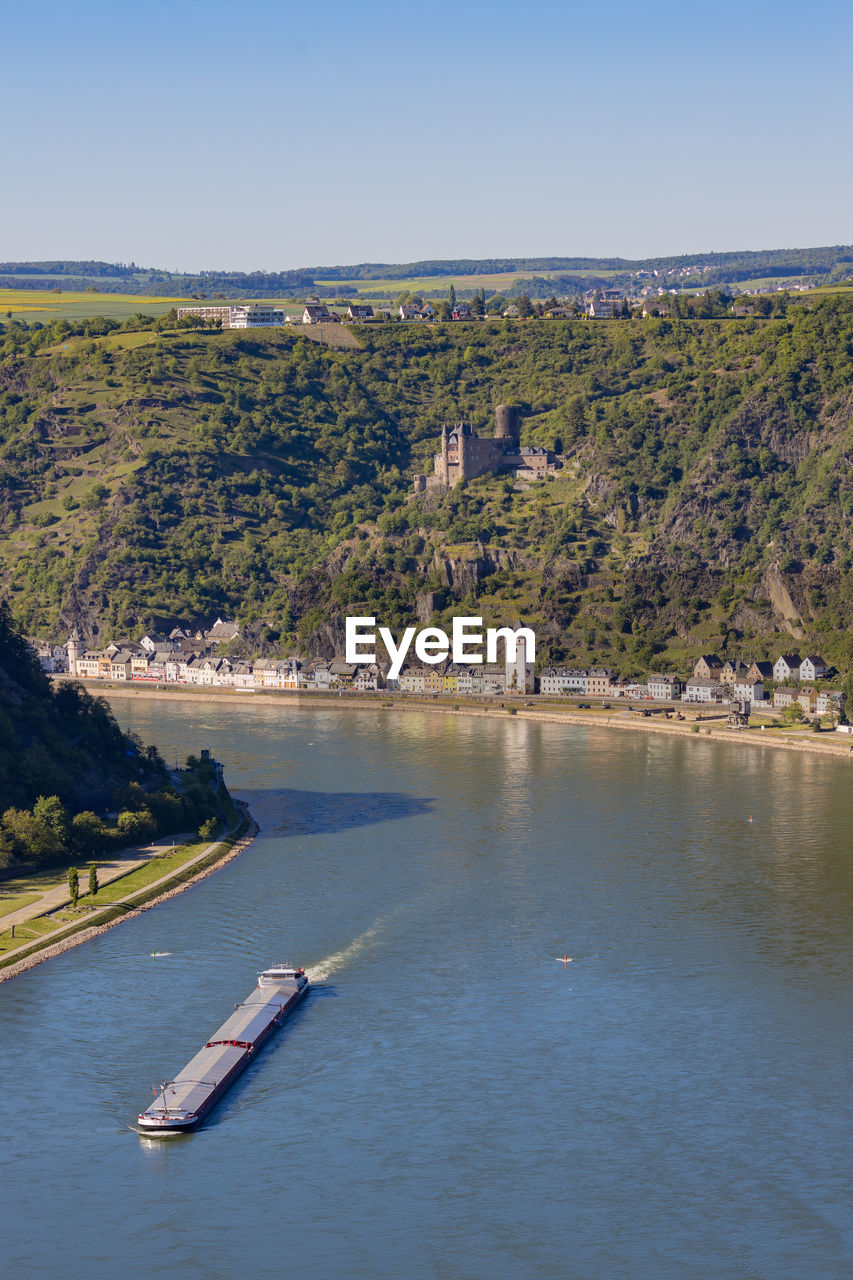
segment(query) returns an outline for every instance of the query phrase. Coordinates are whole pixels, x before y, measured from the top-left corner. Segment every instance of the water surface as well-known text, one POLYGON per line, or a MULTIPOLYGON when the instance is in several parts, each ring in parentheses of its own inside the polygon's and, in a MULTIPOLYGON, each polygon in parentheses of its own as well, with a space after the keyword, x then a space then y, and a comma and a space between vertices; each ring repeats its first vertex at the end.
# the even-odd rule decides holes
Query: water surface
POLYGON ((171 758, 210 745, 263 828, 245 855, 186 893, 0 988, 0 1035, 5 1046, 3 1260, 10 1275, 106 1277, 283 1277, 628 1280, 834 1280, 853 1275, 851 1192, 851 793, 848 763, 755 748, 601 729, 388 712, 150 703, 114 699, 118 717, 171 758), (252 985, 259 967, 283 959, 307 964, 318 987, 196 1134, 163 1141, 141 1138, 128 1128, 157 1085, 182 1065, 252 985))

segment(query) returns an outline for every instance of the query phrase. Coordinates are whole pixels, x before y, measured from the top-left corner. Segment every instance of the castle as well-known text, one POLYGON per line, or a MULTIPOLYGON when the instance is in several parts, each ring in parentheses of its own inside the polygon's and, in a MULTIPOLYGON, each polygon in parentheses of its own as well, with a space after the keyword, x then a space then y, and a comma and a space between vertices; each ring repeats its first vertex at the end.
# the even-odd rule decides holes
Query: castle
POLYGON ((482 475, 508 471, 520 480, 541 480, 549 473, 553 474, 561 464, 557 456, 545 448, 537 446, 520 446, 520 407, 515 405, 498 405, 496 409, 496 435, 492 438, 480 437, 470 423, 462 422, 450 427, 444 424, 441 437, 441 452, 434 457, 434 472, 433 476, 419 475, 414 476, 415 492, 453 487, 461 481, 475 478, 482 475))

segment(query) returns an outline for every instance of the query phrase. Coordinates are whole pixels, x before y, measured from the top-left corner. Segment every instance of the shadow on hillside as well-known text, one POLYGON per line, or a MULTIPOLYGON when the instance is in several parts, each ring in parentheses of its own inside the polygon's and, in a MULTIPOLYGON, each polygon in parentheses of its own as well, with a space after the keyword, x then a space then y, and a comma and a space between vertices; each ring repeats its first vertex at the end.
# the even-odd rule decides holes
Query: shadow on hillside
POLYGON ((296 835, 342 831, 389 821, 404 819, 431 813, 434 802, 432 798, 417 797, 402 793, 344 793, 287 789, 255 791, 240 788, 239 798, 245 800, 261 829, 261 834, 296 835))

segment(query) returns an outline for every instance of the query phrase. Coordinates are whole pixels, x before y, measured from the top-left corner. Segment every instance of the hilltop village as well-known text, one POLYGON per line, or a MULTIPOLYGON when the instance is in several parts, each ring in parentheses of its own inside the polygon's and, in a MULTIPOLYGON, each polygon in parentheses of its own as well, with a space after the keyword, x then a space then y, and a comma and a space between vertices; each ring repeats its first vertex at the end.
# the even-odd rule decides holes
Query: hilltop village
POLYGON ((510 320, 544 319, 553 320, 585 318, 595 320, 673 317, 693 315, 740 317, 771 314, 774 307, 773 293, 778 305, 784 306, 784 296, 814 288, 811 284, 791 283, 771 289, 756 289, 747 296, 735 297, 736 289, 727 294, 715 288, 698 295, 683 293, 659 280, 643 279, 631 293, 618 288, 597 288, 578 295, 535 300, 523 293, 511 300, 499 293, 487 299, 483 290, 477 291, 469 301, 457 300, 454 293, 450 299, 429 299, 406 292, 395 306, 379 306, 372 302, 354 301, 336 304, 312 296, 291 311, 271 303, 219 303, 185 306, 177 309, 177 322, 184 327, 234 329, 341 324, 429 324, 437 322, 466 322, 498 318, 510 320))
POLYGON ((403 668, 396 679, 390 678, 388 663, 351 664, 338 659, 262 658, 251 660, 217 654, 218 649, 239 639, 236 623, 218 618, 211 629, 193 632, 177 627, 168 634, 146 633, 139 640, 110 645, 99 651, 86 649, 76 628, 64 646, 31 642, 45 672, 82 680, 151 686, 194 686, 249 692, 260 690, 372 693, 384 691, 415 695, 454 695, 490 698, 515 695, 553 700, 592 699, 599 703, 620 700, 635 704, 691 704, 728 711, 734 722, 747 718, 751 711, 782 713, 786 720, 828 719, 844 732, 853 731, 845 722, 845 694, 838 684, 838 674, 818 655, 783 654, 775 662, 722 659, 716 653, 699 656, 690 676, 651 672, 642 682, 618 677, 606 667, 581 668, 547 667, 538 672, 524 659, 523 641, 516 659, 505 663, 412 665, 403 668))

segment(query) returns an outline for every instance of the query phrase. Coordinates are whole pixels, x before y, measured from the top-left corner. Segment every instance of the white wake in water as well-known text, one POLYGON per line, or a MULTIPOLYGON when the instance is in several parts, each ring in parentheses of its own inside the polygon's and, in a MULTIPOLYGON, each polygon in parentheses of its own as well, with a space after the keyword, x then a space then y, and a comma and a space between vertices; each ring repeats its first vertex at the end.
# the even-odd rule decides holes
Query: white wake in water
POLYGON ((306 970, 310 982, 315 983, 327 981, 337 972, 344 968, 353 960, 372 948, 376 943, 389 917, 385 916, 381 918, 363 933, 342 949, 317 962, 306 970))

